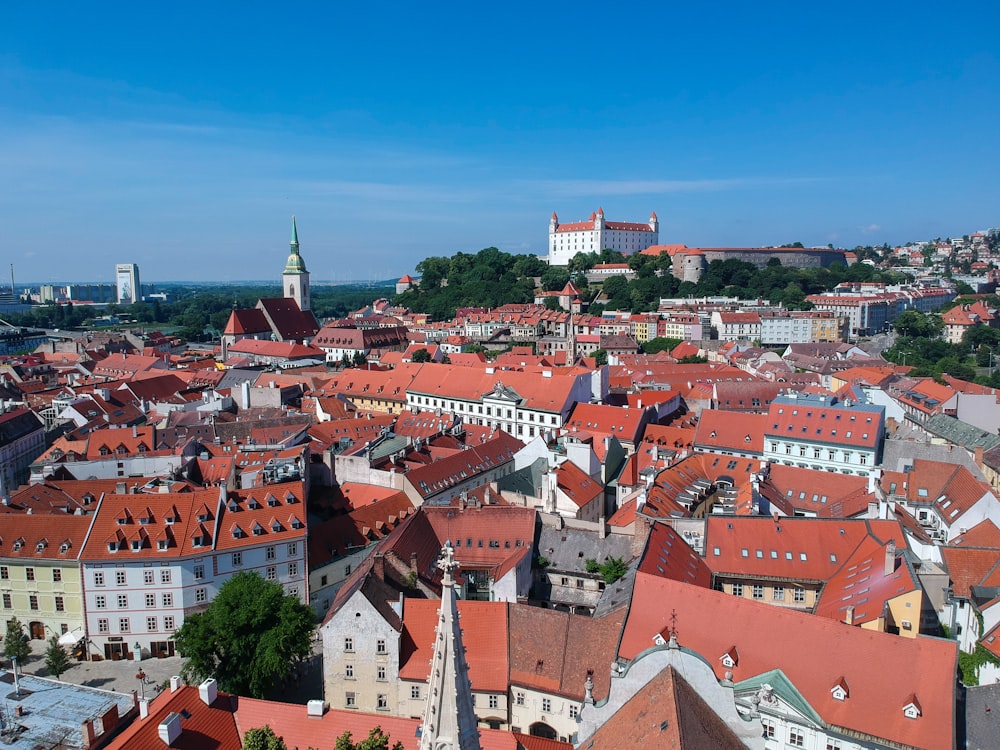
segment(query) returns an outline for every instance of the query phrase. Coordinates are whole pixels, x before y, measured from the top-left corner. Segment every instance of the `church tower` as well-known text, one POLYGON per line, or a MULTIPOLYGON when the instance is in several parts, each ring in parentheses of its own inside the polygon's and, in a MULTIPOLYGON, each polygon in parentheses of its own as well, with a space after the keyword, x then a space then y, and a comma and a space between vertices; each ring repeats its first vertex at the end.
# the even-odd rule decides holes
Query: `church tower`
POLYGON ((284 297, 294 299, 302 311, 308 311, 310 307, 309 284, 309 274, 299 251, 299 243, 295 215, 292 219, 292 231, 290 245, 290 251, 282 277, 284 297))
POLYGON ((459 567, 449 540, 442 549, 438 565, 443 572, 441 600, 430 671, 428 689, 419 744, 419 750, 481 750, 479 737, 459 619, 453 572, 459 567))

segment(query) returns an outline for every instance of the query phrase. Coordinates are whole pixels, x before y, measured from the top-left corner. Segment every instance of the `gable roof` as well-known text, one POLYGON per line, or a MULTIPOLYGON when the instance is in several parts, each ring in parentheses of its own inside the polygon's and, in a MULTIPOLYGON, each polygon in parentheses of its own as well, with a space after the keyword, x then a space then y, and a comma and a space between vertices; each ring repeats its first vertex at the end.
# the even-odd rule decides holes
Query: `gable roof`
POLYGON ((780 668, 807 702, 828 725, 907 746, 951 748, 955 731, 954 706, 954 677, 957 666, 957 643, 929 637, 909 638, 848 626, 840 622, 637 572, 632 602, 619 650, 620 658, 633 659, 653 644, 653 635, 666 633, 674 617, 680 645, 703 655, 721 680, 728 670, 737 682, 780 668), (841 702, 832 697, 831 688, 841 676, 851 685, 851 697, 841 702), (905 718, 902 707, 916 694, 924 713, 918 720, 905 718), (735 645, 740 655, 738 664, 727 669, 716 657, 735 645), (717 627, 718 623, 739 623, 738 629, 717 627))

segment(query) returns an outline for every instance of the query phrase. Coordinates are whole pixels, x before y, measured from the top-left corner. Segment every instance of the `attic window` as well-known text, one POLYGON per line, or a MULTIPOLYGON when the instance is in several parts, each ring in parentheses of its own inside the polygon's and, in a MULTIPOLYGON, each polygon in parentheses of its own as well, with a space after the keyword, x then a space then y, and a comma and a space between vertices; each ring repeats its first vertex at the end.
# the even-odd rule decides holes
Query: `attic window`
POLYGON ((14 541, 13 549, 15 552, 21 550, 23 546, 23 540, 18 540, 14 541))
POLYGON ((132 551, 140 551, 142 548, 142 539, 135 539, 131 541, 131 547, 132 551))
POLYGON ((272 494, 268 494, 266 501, 268 506, 274 507, 279 505, 279 501, 272 494))
POLYGON ((252 529, 253 535, 258 536, 265 534, 265 528, 258 523, 255 523, 252 529))
POLYGON ((157 546, 160 551, 168 549, 168 539, 161 539, 157 541, 157 546))
POLYGON ((36 543, 36 552, 40 553, 44 551, 47 546, 47 542, 43 540, 36 543))

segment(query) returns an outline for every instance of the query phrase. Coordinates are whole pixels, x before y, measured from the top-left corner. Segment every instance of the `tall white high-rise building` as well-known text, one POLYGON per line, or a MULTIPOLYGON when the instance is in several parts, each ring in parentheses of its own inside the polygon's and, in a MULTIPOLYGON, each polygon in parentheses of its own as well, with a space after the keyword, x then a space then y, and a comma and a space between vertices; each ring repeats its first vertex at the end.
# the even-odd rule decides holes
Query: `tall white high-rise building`
POLYGON ((599 253, 605 249, 612 249, 628 255, 638 252, 658 243, 658 219, 656 213, 652 213, 647 223, 605 221, 604 210, 600 208, 586 221, 564 224, 560 224, 556 213, 552 214, 549 227, 549 248, 548 261, 550 265, 565 266, 573 256, 580 252, 599 253))
POLYGON ((141 300, 141 291, 138 264, 116 264, 116 278, 117 300, 118 304, 134 304, 141 300))

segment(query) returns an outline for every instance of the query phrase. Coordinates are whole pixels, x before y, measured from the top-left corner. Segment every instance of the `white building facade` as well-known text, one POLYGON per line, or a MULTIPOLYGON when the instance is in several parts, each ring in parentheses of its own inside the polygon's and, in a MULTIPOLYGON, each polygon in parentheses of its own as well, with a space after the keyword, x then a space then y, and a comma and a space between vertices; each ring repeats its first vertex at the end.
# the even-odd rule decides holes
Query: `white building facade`
POLYGON ((599 253, 604 249, 612 249, 628 255, 638 252, 658 243, 658 220, 655 212, 652 213, 647 223, 631 222, 616 222, 606 221, 602 207, 586 221, 564 224, 560 224, 557 215, 553 211, 549 227, 549 250, 548 261, 550 265, 565 266, 572 257, 580 252, 591 253, 599 253))

